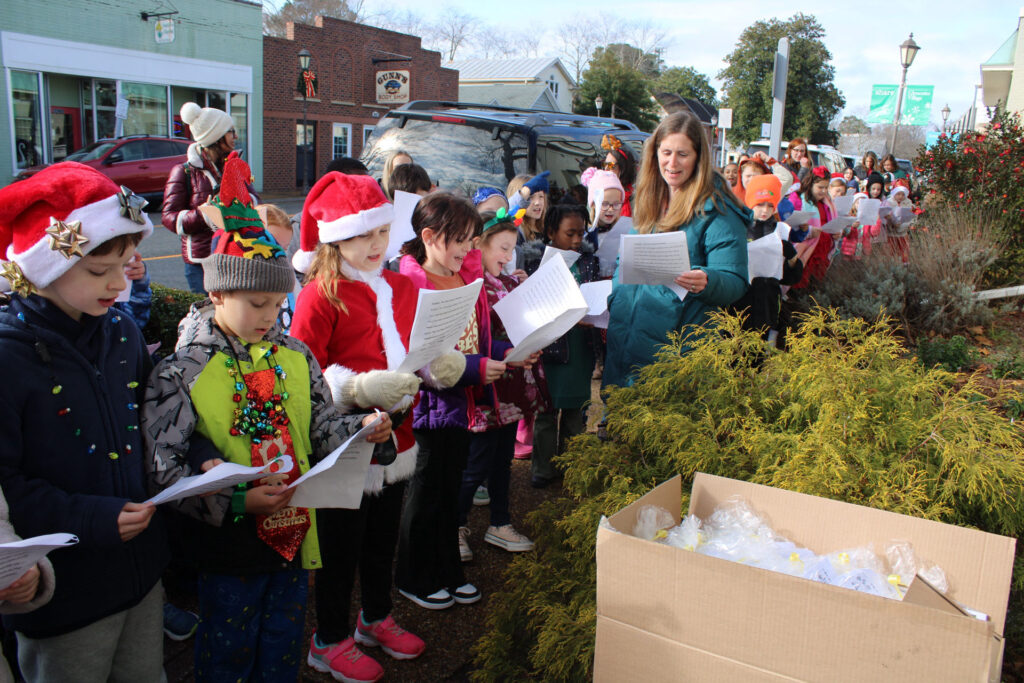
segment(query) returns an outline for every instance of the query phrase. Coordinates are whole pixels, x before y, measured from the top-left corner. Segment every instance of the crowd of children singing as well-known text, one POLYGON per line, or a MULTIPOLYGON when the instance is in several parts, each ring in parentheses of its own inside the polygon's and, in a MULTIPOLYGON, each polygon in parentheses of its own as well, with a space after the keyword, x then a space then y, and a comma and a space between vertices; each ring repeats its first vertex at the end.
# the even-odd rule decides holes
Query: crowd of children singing
MULTIPOLYGON (((190 108, 198 167, 219 145, 215 183, 198 171, 171 178, 189 198, 169 197, 162 216, 168 228, 205 224, 204 256, 190 264, 208 296, 180 322, 178 344, 154 364, 129 313, 113 308, 127 270, 137 269, 136 246, 153 229, 141 200, 91 168, 67 161, 0 190, 0 240, 9 258, 3 270, 15 293, 0 314, 0 351, 12 376, 1 401, 0 481, 15 532, 24 537, 68 531, 79 543, 56 551, 0 593, 6 628, 17 633, 17 664, 27 681, 71 680, 158 681, 162 666, 162 576, 170 557, 165 516, 190 520, 188 541, 199 570, 195 680, 295 680, 302 662, 341 681, 376 681, 383 667, 360 648, 379 648, 394 659, 418 658, 428 644, 394 622, 392 597, 397 593, 422 608, 440 610, 482 599, 463 565, 474 557, 468 518, 475 505, 490 505, 484 542, 511 552, 531 552, 535 544, 517 529, 510 514, 510 472, 514 458, 530 458, 532 486, 543 489, 561 476, 553 458, 587 426, 587 407, 612 335, 581 321, 552 345, 520 362, 505 362, 512 345, 494 306, 538 269, 546 246, 576 254, 569 271, 579 285, 614 276, 615 259, 599 260, 597 251, 622 218, 650 216, 655 203, 675 217, 678 187, 700 182, 709 190, 695 199, 710 213, 727 181, 713 171, 700 123, 676 114, 658 129, 642 159, 613 136, 604 136, 604 161, 581 174, 583 187, 553 203, 548 173, 513 178, 506 188, 480 187, 470 200, 433 187, 428 172, 402 151, 390 155, 380 184, 355 160, 337 160, 305 198, 294 257, 286 256, 293 237, 289 216, 255 199, 247 165, 223 143, 229 122, 214 110, 190 108), (455 348, 416 372, 399 371, 408 351, 419 289, 446 290, 484 281, 467 326, 455 348), (358 509, 292 507, 293 482, 364 426, 374 450, 358 509), (282 455, 295 464, 288 472, 166 505, 159 515, 148 497, 184 478, 224 463, 261 467, 282 455), (414 235, 392 262, 386 260, 396 191, 421 195, 410 219, 414 235), (314 572, 316 630, 307 644, 303 638, 310 571, 314 572), (665 182, 665 198, 631 206, 639 173, 641 191, 665 182), (357 571, 360 590, 355 624, 349 622, 357 571), (689 174, 677 181, 673 153, 689 174)), ((784 288, 803 288, 825 272, 837 246, 820 228, 837 213, 829 193, 861 190, 816 168, 752 157, 723 172, 732 182, 731 208, 700 231, 736 235, 706 248, 708 265, 680 276, 692 294, 687 305, 746 308, 749 326, 777 331, 784 288), (789 214, 807 208, 818 216, 782 234, 782 278, 754 277, 743 296, 742 221, 749 241, 774 234, 789 214)), ((843 257, 860 258, 881 242, 907 257, 905 228, 880 218, 873 226, 851 225, 838 242, 843 257)), ((907 186, 873 173, 865 178, 864 196, 904 206, 907 186)), ((616 298, 618 310, 641 294, 616 298)), ((679 224, 698 219, 691 207, 679 224)), ((663 305, 680 309, 672 293, 663 305)))

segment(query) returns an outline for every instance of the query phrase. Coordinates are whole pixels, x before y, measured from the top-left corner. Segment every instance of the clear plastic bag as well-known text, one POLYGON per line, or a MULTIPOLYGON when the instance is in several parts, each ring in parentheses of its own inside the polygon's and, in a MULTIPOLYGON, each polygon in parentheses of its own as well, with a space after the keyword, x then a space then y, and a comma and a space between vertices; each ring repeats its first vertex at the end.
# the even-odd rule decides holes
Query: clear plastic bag
POLYGON ((950 590, 948 580, 944 572, 938 565, 924 563, 916 554, 911 543, 904 541, 895 541, 886 546, 886 555, 893 574, 899 576, 899 583, 904 587, 909 586, 915 575, 919 574, 938 591, 945 594, 950 590))
POLYGON ((637 515, 637 520, 633 529, 634 536, 648 540, 664 540, 667 535, 667 530, 675 525, 675 517, 667 510, 659 506, 648 505, 640 508, 637 515))
POLYGON ((667 544, 686 550, 693 551, 697 550, 705 542, 706 537, 701 528, 702 526, 700 519, 694 515, 687 515, 678 526, 674 527, 668 531, 666 541, 667 544))

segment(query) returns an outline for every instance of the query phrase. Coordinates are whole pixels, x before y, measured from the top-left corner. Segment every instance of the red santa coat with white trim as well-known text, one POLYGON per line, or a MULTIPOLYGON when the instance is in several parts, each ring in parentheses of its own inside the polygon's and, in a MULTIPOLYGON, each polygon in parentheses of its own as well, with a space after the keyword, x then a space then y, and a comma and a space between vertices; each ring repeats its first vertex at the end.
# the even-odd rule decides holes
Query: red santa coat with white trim
MULTIPOLYGON (((306 285, 298 296, 290 334, 306 344, 322 367, 338 408, 343 411, 359 410, 358 406, 347 404, 342 398, 342 388, 359 374, 375 370, 395 369, 406 356, 419 291, 407 277, 385 269, 368 282, 341 279, 336 283, 335 293, 345 305, 347 312, 336 307, 323 296, 316 281, 306 285)), ((410 479, 415 469, 417 447, 412 430, 411 402, 410 414, 393 432, 396 440, 397 458, 391 465, 382 466, 372 461, 365 488, 366 493, 378 493, 385 484, 410 479)), ((383 411, 393 406, 375 406, 383 411)))

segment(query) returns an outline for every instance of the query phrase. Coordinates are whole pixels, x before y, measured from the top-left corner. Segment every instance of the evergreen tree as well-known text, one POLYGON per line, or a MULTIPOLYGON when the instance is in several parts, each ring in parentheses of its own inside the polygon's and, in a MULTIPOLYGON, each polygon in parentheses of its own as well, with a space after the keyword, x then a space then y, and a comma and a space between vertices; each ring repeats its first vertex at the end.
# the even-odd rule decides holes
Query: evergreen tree
POLYGON ((644 130, 651 131, 658 122, 656 105, 652 99, 648 87, 649 81, 641 72, 624 63, 619 57, 620 49, 597 48, 588 68, 584 73, 574 106, 575 113, 597 115, 595 100, 599 95, 603 101, 601 115, 629 120, 644 130))
POLYGON ((733 126, 730 137, 744 144, 760 137, 760 124, 771 120, 774 57, 779 39, 786 36, 791 41, 783 140, 799 136, 808 138, 811 143, 836 145, 838 134, 828 126, 845 105, 845 100, 834 84, 835 69, 831 62, 831 54, 823 42, 825 30, 814 16, 799 13, 784 21, 774 19, 758 21, 743 30, 734 50, 724 59, 729 65, 717 75, 724 80, 725 103, 734 110, 733 126))
POLYGON ((665 92, 678 95, 685 98, 696 99, 713 107, 718 107, 718 103, 716 91, 709 81, 708 77, 689 66, 683 67, 671 67, 662 72, 652 85, 652 93, 665 92))

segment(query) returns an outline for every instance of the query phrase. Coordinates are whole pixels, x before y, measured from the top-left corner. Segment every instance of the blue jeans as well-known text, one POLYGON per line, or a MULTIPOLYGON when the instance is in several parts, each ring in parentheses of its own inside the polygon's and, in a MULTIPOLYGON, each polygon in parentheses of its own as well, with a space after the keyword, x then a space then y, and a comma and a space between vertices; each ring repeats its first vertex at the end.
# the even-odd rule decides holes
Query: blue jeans
POLYGON ((478 486, 487 483, 490 500, 490 526, 503 526, 510 523, 509 502, 510 468, 515 446, 517 423, 502 427, 488 430, 484 432, 471 434, 467 463, 459 493, 459 523, 461 527, 466 525, 474 494, 478 486))
POLYGON ((305 646, 304 637, 305 608, 308 590, 308 571, 300 569, 287 569, 273 573, 241 575, 200 574, 198 584, 200 620, 195 639, 195 681, 218 683, 224 681, 296 681, 305 646))
POLYGON ((202 265, 193 263, 184 263, 184 271, 187 282, 191 291, 200 294, 207 294, 204 285, 204 273, 202 265))

